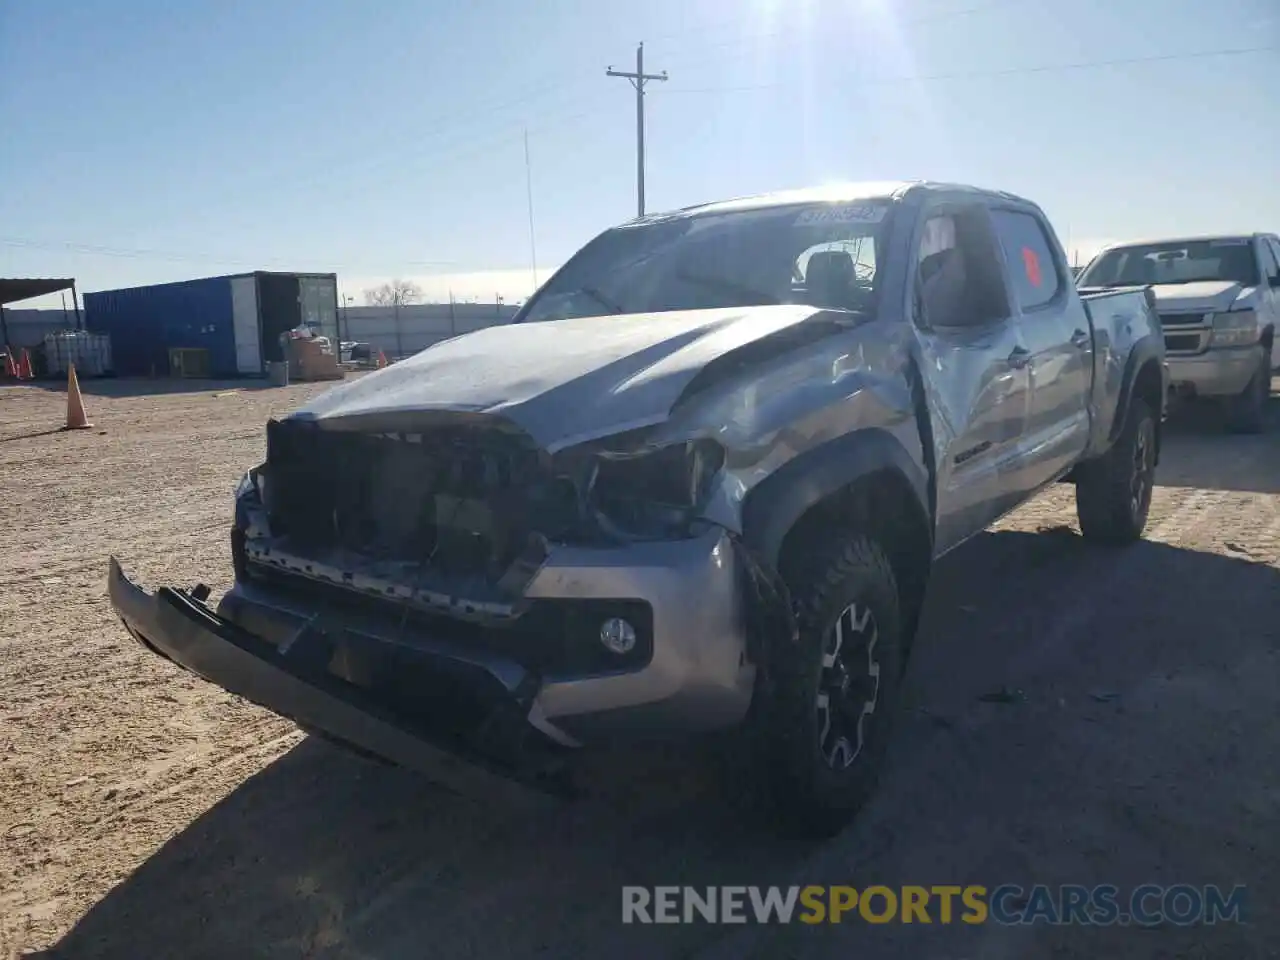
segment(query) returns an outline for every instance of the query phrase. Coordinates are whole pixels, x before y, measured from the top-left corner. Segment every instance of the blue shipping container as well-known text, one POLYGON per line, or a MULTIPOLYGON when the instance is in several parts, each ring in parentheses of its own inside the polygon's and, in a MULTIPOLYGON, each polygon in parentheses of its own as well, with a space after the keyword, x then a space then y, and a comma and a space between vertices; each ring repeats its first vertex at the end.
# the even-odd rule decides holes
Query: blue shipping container
POLYGON ((122 376, 167 375, 169 371, 169 349, 174 348, 200 348, 208 351, 209 371, 212 376, 232 376, 238 374, 230 278, 220 277, 84 294, 87 329, 110 335, 117 374, 122 376))
POLYGON ((116 372, 122 376, 169 375, 169 350, 179 348, 206 350, 210 377, 254 376, 263 374, 266 360, 279 359, 278 333, 304 322, 314 325, 320 333, 336 340, 336 275, 252 273, 89 293, 84 295, 87 330, 110 335, 116 372), (304 310, 304 303, 318 302, 320 307, 304 310))

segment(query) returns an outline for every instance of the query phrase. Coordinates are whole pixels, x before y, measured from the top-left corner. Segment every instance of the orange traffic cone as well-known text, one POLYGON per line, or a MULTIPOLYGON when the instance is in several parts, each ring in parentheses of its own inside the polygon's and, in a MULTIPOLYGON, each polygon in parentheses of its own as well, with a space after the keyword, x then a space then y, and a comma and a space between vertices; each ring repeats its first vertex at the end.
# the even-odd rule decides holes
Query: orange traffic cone
POLYGON ((68 381, 67 421, 64 430, 86 429, 93 426, 87 419, 75 370, 73 364, 69 366, 68 381))
POLYGON ((30 380, 34 378, 30 359, 29 351, 24 348, 22 352, 21 361, 18 371, 18 378, 26 380, 30 380))
POLYGON ((387 366, 387 361, 384 353, 380 350, 378 355, 377 362, 377 366, 379 369, 383 368, 387 366))

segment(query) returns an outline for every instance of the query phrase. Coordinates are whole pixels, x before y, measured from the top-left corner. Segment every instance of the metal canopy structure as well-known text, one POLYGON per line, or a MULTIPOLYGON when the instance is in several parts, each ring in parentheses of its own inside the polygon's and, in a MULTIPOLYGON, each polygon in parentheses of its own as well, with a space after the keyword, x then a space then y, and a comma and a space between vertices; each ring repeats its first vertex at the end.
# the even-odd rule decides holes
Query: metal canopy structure
POLYGON ((8 344, 8 332, 4 317, 4 305, 68 289, 72 291, 76 317, 76 329, 82 328, 80 312, 74 278, 0 278, 0 345, 8 344))
POLYGON ((31 278, 0 278, 0 306, 47 294, 75 288, 75 279, 31 278))

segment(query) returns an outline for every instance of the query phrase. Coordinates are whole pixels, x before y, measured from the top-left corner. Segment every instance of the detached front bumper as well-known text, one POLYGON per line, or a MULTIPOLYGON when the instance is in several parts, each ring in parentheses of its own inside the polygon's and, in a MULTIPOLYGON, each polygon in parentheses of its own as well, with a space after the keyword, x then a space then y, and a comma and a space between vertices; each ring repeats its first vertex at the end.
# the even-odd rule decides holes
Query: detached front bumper
MULTIPOLYGON (((494 793, 491 781, 506 777, 543 790, 566 792, 567 762, 577 746, 635 736, 678 735, 730 727, 745 717, 754 692, 755 670, 748 648, 748 613, 744 559, 728 534, 716 527, 695 538, 606 549, 558 547, 528 585, 529 600, 570 604, 584 616, 610 616, 616 606, 642 601, 652 613, 647 657, 626 667, 535 668, 520 644, 539 642, 536 635, 500 646, 438 622, 429 627, 332 585, 302 582, 291 568, 285 584, 251 568, 213 611, 193 592, 163 588, 152 596, 131 583, 113 558, 109 576, 110 601, 130 633, 147 648, 211 682, 312 729, 400 765, 421 770, 436 778, 480 780, 462 793, 494 793)), ((293 566, 277 558, 276 573, 293 566)))
POLYGON ((522 715, 534 690, 524 672, 490 675, 483 666, 451 658, 443 651, 398 651, 406 655, 392 667, 421 677, 433 672, 437 680, 456 687, 460 676, 483 689, 489 707, 475 740, 431 726, 428 711, 397 709, 383 697, 335 674, 344 672, 343 663, 370 666, 375 661, 360 656, 362 648, 377 646, 381 654, 387 654, 385 642, 344 628, 338 633, 311 630, 306 619, 287 644, 278 647, 215 612, 188 592, 163 587, 153 596, 133 584, 112 557, 108 582, 110 602, 130 634, 146 648, 212 683, 311 729, 401 766, 417 770, 461 793, 521 804, 570 793, 544 743, 526 755, 518 752, 536 731, 521 727, 522 715), (487 733, 496 747, 489 753, 478 747, 487 733))
POLYGON ((1194 356, 1169 356, 1170 383, 1175 392, 1200 397, 1214 397, 1235 396, 1242 393, 1257 370, 1260 349, 1255 346, 1210 349, 1207 353, 1194 356))

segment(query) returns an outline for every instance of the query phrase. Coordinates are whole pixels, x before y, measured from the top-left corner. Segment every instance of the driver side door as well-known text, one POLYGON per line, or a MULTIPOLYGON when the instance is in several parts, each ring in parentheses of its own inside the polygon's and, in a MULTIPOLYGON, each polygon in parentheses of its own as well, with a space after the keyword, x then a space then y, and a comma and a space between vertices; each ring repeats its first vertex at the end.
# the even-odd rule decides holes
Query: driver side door
POLYGON ((992 523, 1019 502, 1018 471, 1019 441, 1025 431, 1029 406, 1029 353, 1012 310, 989 211, 984 204, 969 201, 931 206, 922 213, 913 245, 915 268, 912 309, 921 355, 924 392, 929 409, 937 484, 936 553, 944 553, 992 523))

